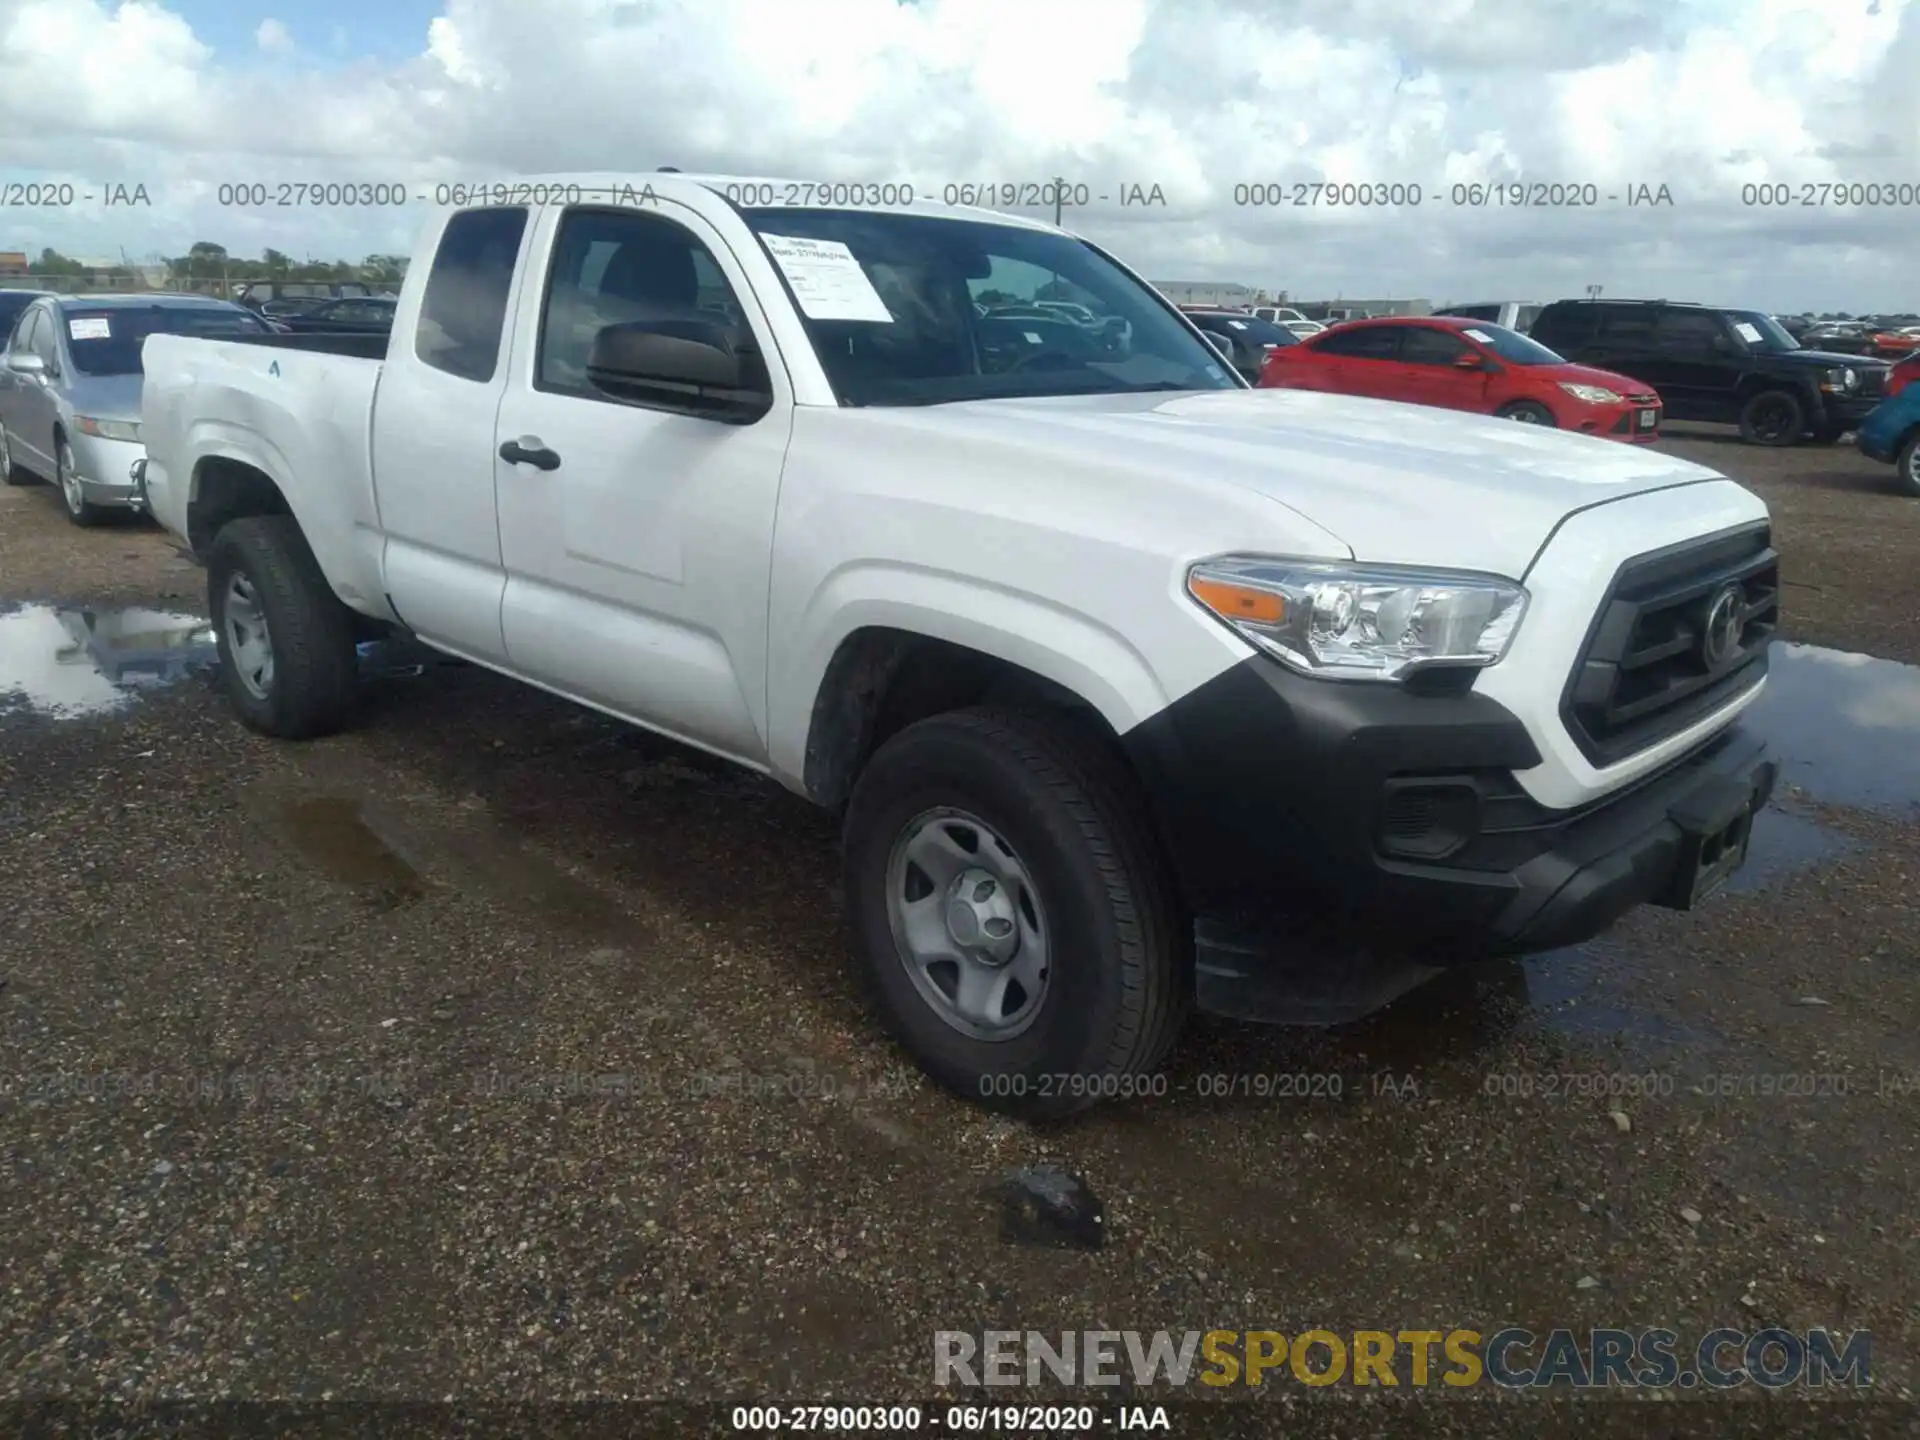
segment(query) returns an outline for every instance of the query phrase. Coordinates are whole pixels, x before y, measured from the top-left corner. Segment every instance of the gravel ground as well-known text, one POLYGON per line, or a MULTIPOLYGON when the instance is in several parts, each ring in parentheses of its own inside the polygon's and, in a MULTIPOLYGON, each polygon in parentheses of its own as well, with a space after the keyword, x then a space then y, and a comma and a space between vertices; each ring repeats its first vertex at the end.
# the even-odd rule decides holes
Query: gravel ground
MULTIPOLYGON (((1625 1328, 1871 1330, 1875 1393, 1907 1402, 1916 1378, 1920 1044, 1916 1044, 1920 673, 1789 650, 1762 715, 1795 781, 1758 831, 1750 870, 1702 916, 1640 912, 1593 946, 1440 982, 1355 1027, 1314 1033, 1196 1022, 1156 1097, 1041 1130, 984 1114, 928 1087, 859 1007, 844 955, 831 824, 770 784, 466 666, 380 682, 354 732, 303 747, 243 732, 199 672, 92 717, 53 719, 4 694, 27 642, 0 614, 0 1141, 8 1184, 0 1215, 0 1398, 549 1401, 929 1398, 935 1330, 1625 1328), (995 1182, 1033 1163, 1080 1173, 1104 1202, 1106 1245, 1091 1252, 1006 1239, 995 1182), (1263 1076, 1321 1075, 1316 1098, 1283 1098, 1263 1076), (1653 1077, 1637 1094, 1593 1094, 1591 1076, 1653 1077)), ((1664 443, 1753 484, 1775 508, 1794 640, 1920 663, 1912 554, 1920 508, 1848 449, 1757 451, 1704 432, 1664 443)), ((201 578, 158 532, 136 522, 80 533, 60 518, 50 490, 0 490, 0 605, 201 610, 201 578)), ((1542 1408, 1436 1396, 1392 1412, 1286 1382, 1261 1393, 1317 1426, 1543 1434, 1542 1408)), ((1914 1409, 1836 1400, 1821 1430, 1904 1434, 1914 1409)), ((1783 1412, 1746 1389, 1688 1413, 1723 1434, 1783 1412)), ((1217 1422, 1176 1415, 1178 1433, 1223 1433, 1217 1422)))

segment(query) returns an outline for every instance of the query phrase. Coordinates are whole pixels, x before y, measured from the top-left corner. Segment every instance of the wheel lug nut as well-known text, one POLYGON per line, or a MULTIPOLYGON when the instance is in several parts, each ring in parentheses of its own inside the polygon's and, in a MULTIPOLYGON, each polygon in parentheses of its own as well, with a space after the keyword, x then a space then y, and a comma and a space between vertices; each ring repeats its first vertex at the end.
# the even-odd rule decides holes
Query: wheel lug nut
POLYGON ((1003 938, 1012 933, 1013 927, 1010 921, 1001 917, 995 917, 985 922, 984 931, 993 938, 1003 938))
POLYGON ((983 903, 991 898, 995 892, 995 883, 990 879, 980 881, 973 891, 973 900, 977 903, 983 903))

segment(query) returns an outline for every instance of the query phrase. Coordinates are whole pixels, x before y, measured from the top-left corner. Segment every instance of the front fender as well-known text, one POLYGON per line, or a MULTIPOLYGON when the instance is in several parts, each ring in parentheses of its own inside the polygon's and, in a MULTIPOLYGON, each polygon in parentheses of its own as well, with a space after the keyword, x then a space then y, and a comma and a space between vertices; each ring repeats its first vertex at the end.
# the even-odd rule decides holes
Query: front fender
POLYGON ((771 757, 774 772, 786 783, 802 789, 808 738, 819 690, 842 643, 858 630, 879 627, 948 642, 996 658, 1058 685, 1091 705, 1118 735, 1124 735, 1180 696, 1245 658, 1251 650, 1197 610, 1161 593, 1144 596, 1134 633, 1149 642, 1159 665, 1113 626, 1034 594, 993 586, 973 577, 872 562, 842 568, 823 583, 794 629, 794 643, 776 650, 790 657, 770 685, 771 757))

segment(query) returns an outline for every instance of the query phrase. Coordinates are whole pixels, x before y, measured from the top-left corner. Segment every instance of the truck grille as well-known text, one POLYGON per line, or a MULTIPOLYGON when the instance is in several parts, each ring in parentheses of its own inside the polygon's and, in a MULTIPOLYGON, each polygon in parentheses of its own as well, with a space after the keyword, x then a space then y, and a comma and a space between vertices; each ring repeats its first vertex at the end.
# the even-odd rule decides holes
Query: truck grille
POLYGON ((1591 763, 1604 768, 1687 728, 1759 683, 1767 669, 1767 650, 1779 619, 1778 559, 1765 524, 1648 554, 1629 562, 1615 579, 1569 681, 1561 711, 1567 730, 1591 763))
POLYGON ((1884 391, 1886 374, 1885 370, 1864 368, 1858 372, 1859 380, 1859 394, 1861 398, 1880 398, 1884 391))

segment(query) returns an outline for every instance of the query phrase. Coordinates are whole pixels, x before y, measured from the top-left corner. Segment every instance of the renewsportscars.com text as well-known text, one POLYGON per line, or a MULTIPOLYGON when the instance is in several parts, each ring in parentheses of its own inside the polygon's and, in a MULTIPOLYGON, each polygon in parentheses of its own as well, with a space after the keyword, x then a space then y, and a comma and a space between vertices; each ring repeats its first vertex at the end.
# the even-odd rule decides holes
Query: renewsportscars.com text
POLYGON ((1705 1389, 1870 1386, 1871 1333, 1861 1332, 1715 1329, 1690 1340, 1666 1328, 1531 1331, 1512 1326, 1490 1332, 1461 1328, 1414 1330, 1209 1331, 935 1332, 933 1381, 938 1387, 1099 1386, 1258 1386, 1272 1382, 1321 1386, 1567 1388, 1705 1389))

